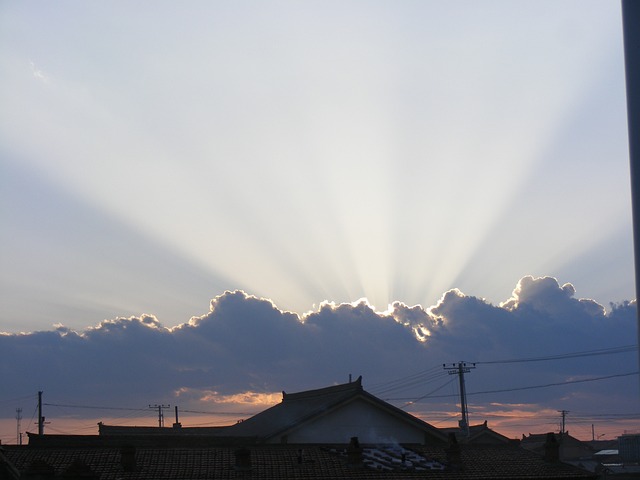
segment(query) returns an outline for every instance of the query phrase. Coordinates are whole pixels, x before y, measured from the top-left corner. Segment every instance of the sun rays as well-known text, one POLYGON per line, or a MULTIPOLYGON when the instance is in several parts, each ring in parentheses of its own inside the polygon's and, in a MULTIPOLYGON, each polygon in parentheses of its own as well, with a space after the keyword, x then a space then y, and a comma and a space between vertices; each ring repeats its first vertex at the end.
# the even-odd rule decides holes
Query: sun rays
MULTIPOLYGON (((195 21, 187 36, 179 34, 183 13, 160 12, 148 36, 140 37, 135 10, 103 57, 88 54, 105 47, 92 31, 110 31, 114 17, 91 15, 76 27, 87 43, 72 48, 45 17, 32 16, 40 36, 9 42, 12 54, 0 57, 8 86, 2 99, 11 120, 0 129, 4 161, 27 166, 53 188, 94 210, 95 238, 77 246, 78 256, 97 257, 82 268, 129 276, 123 261, 105 266, 100 257, 117 257, 122 244, 99 241, 112 235, 113 221, 147 238, 150 249, 163 249, 182 266, 183 292, 172 294, 186 305, 197 305, 189 290, 208 291, 208 299, 226 289, 241 289, 273 300, 283 308, 302 313, 324 301, 347 302, 364 297, 381 312, 395 300, 427 307, 452 287, 499 302, 507 298, 514 282, 526 274, 564 276, 565 270, 587 275, 587 267, 577 268, 583 258, 609 265, 620 299, 633 295, 632 279, 610 240, 630 223, 625 142, 623 88, 618 8, 595 5, 571 20, 567 10, 552 19, 531 6, 524 24, 521 10, 499 3, 457 11, 443 4, 377 5, 365 19, 351 6, 288 8, 274 28, 272 11, 206 7, 211 25, 195 21), (174 32, 177 43, 166 50, 151 42, 159 32, 174 32), (197 288, 195 278, 207 279, 197 288)), ((136 301, 117 301, 119 293, 137 283, 160 291, 167 282, 152 274, 142 279, 111 283, 110 291, 74 292, 65 302, 94 298, 98 311, 111 301, 135 315, 136 301)), ((29 248, 42 250, 34 236, 16 247, 20 258, 30 258, 29 248)), ((596 297, 603 291, 596 280, 586 280, 586 295, 596 297)), ((74 226, 61 231, 51 224, 45 235, 72 236, 74 226)), ((29 203, 21 198, 21 215, 30 216, 29 203)), ((82 217, 69 216, 69 224, 82 224, 82 217)))

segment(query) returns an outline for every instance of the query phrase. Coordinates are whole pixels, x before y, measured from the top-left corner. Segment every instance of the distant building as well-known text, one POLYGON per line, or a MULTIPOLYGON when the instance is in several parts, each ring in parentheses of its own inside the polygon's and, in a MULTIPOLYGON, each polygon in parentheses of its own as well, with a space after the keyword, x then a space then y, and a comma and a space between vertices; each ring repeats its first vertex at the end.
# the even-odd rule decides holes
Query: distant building
POLYGON ((528 451, 513 442, 505 442, 484 424, 475 429, 477 442, 458 442, 455 432, 444 432, 364 391, 359 377, 355 382, 291 394, 283 393, 282 402, 241 423, 222 428, 154 427, 125 427, 100 425, 100 435, 29 435, 29 444, 25 446, 5 446, 0 448, 0 475, 1 480, 34 479, 46 480, 63 479, 106 480, 286 479, 326 480, 339 479, 402 480, 421 479, 444 480, 539 480, 596 479, 594 474, 559 461, 558 443, 554 440, 546 445, 544 455, 528 451))
POLYGON ((481 424, 469 426, 469 431, 468 436, 460 427, 440 428, 440 431, 448 435, 452 433, 456 436, 458 442, 461 443, 486 444, 509 444, 518 440, 513 440, 495 431, 488 427, 487 421, 481 424))
POLYGON ((626 434, 618 437, 618 448, 620 457, 624 463, 640 463, 640 434, 626 434))
MULTIPOLYGON (((559 444, 559 453, 561 461, 575 461, 591 459, 596 452, 589 444, 578 439, 566 432, 563 434, 554 434, 559 444)), ((527 436, 523 435, 521 442, 521 446, 526 449, 542 453, 544 452, 544 446, 547 440, 548 433, 543 434, 530 434, 527 436)))
POLYGON ((203 435, 251 439, 257 443, 295 444, 344 443, 351 437, 358 437, 362 443, 398 443, 425 444, 446 442, 447 435, 424 421, 366 392, 362 386, 362 379, 360 376, 356 381, 324 388, 296 393, 283 393, 282 402, 242 422, 226 427, 189 427, 174 428, 110 426, 99 423, 99 435, 157 435, 203 435))

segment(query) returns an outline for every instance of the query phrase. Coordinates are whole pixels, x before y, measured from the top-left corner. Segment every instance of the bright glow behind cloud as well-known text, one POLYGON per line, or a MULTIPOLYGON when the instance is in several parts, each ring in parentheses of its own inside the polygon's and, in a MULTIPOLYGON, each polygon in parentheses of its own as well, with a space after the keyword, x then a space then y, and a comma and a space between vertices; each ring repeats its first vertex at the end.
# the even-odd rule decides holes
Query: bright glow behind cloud
MULTIPOLYGON (((225 281, 224 288, 243 288, 300 313, 326 299, 339 302, 365 297, 381 311, 394 300, 432 305, 446 289, 459 286, 500 300, 515 279, 527 273, 541 274, 581 253, 580 245, 599 246, 607 237, 598 233, 629 224, 625 150, 624 121, 619 6, 604 2, 466 3, 283 3, 261 6, 236 2, 199 5, 190 10, 169 4, 156 7, 151 20, 147 8, 115 3, 99 6, 70 3, 67 8, 26 5, 4 6, 1 70, 7 84, 0 98, 6 109, 0 125, 0 144, 9 162, 24 162, 51 181, 225 281), (558 164, 563 176, 585 173, 580 146, 593 141, 595 130, 604 145, 580 183, 556 184, 547 199, 543 192, 551 183, 536 180, 544 164, 558 164), (557 138, 583 117, 595 118, 566 145, 557 138), (588 110, 605 83, 614 101, 588 110), (564 201, 571 205, 572 215, 561 215, 564 201), (488 264, 493 284, 486 285, 488 264)), ((619 272, 617 281, 632 293, 630 269, 619 272)))

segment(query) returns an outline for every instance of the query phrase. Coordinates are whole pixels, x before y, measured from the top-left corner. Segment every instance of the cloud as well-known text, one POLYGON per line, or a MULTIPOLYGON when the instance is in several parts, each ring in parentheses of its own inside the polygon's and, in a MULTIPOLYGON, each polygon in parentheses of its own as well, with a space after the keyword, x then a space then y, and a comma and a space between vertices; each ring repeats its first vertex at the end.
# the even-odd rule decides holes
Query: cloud
POLYGON ((567 314, 572 314, 577 310, 581 310, 596 317, 604 314, 604 307, 589 299, 573 299, 576 291, 572 284, 566 283, 560 287, 556 279, 551 277, 534 278, 530 276, 525 276, 518 283, 512 294, 511 298, 499 305, 510 311, 514 311, 521 306, 534 309, 542 313, 547 313, 557 317, 567 314))
POLYGON ((35 63, 32 61, 30 61, 30 65, 33 76, 35 78, 40 81, 44 83, 49 83, 50 81, 50 77, 44 72, 40 69, 36 67, 35 63))
MULTIPOLYGON (((636 302, 612 305, 609 313, 594 301, 575 298, 575 289, 569 284, 560 285, 555 279, 526 277, 519 281, 510 299, 497 306, 454 289, 446 292, 432 308, 393 303, 387 312, 377 312, 364 300, 347 304, 323 303, 317 310, 302 316, 279 309, 273 302, 238 291, 227 291, 211 300, 210 312, 170 329, 152 315, 116 318, 79 331, 59 325, 52 331, 0 335, 0 373, 6 391, 15 396, 43 389, 49 402, 137 407, 160 402, 202 409, 209 405, 231 404, 263 406, 265 399, 272 401, 274 392, 303 390, 347 381, 348 375, 363 375, 365 388, 385 390, 390 399, 397 395, 391 382, 432 368, 438 375, 409 386, 403 384, 402 397, 418 397, 452 379, 438 366, 462 360, 474 362, 542 357, 580 351, 592 351, 634 343, 636 332, 636 302)), ((469 393, 514 389, 510 392, 472 396, 474 405, 537 403, 551 409, 592 410, 611 384, 594 381, 563 387, 518 391, 522 387, 629 372, 638 368, 633 351, 615 356, 588 356, 563 360, 496 364, 479 364, 467 379, 469 393)), ((623 411, 634 404, 637 382, 632 376, 616 383, 616 405, 608 404, 607 409, 623 411)), ((0 411, 1 418, 14 415, 9 411, 0 411)), ((456 392, 447 401, 454 405, 456 392)))

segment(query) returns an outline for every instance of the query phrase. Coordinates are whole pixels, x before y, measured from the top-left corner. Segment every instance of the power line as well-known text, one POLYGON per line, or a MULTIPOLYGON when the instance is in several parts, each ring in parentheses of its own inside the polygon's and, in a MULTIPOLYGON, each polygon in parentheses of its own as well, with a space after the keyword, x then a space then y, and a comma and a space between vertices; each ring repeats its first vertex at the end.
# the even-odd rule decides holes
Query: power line
POLYGON ((610 348, 561 354, 541 357, 534 357, 514 359, 487 361, 482 361, 474 362, 477 364, 495 364, 518 363, 533 362, 557 360, 562 360, 567 359, 593 356, 608 355, 631 352, 638 349, 638 345, 629 345, 625 346, 615 347, 610 348))
POLYGON ((8 404, 23 400, 29 399, 33 399, 35 395, 32 394, 8 399, 0 400, 0 405, 8 404))
MULTIPOLYGON (((383 382, 371 385, 368 390, 379 396, 395 392, 399 392, 408 390, 418 385, 423 385, 440 379, 446 374, 441 371, 441 364, 428 369, 387 382, 383 382)), ((478 361, 472 363, 479 364, 498 364, 519 363, 562 360, 585 357, 618 354, 630 352, 634 351, 638 349, 638 345, 626 345, 601 349, 573 352, 548 356, 530 357, 488 361, 478 361)))
MULTIPOLYGON (((89 405, 67 404, 47 403, 43 403, 43 405, 48 406, 66 408, 92 409, 101 410, 131 411, 136 412, 144 412, 149 413, 149 408, 114 407, 89 405)), ((204 414, 213 415, 252 415, 257 412, 239 412, 217 411, 207 411, 185 410, 181 410, 181 412, 186 413, 204 414)))
POLYGON ((181 412, 186 413, 204 414, 211 415, 253 415, 257 413, 255 412, 235 412, 213 411, 206 411, 184 410, 180 410, 181 412))
POLYGON ((455 381, 457 379, 453 378, 452 377, 449 381, 428 393, 424 395, 406 403, 400 408, 404 408, 421 400, 428 397, 434 393, 449 385, 455 381))
POLYGON ((635 419, 640 418, 640 413, 603 413, 599 414, 581 413, 573 414, 573 418, 585 418, 590 419, 594 418, 613 419, 635 419))
POLYGON ((143 411, 148 412, 148 408, 138 408, 116 407, 95 406, 87 405, 61 404, 48 403, 42 404, 46 406, 60 407, 71 408, 90 409, 113 410, 138 411, 143 411))
POLYGON ((589 378, 585 379, 545 384, 541 385, 521 387, 505 389, 467 393, 467 395, 476 395, 507 392, 532 389, 553 387, 554 386, 562 386, 571 384, 584 383, 608 379, 636 375, 640 372, 636 371, 627 373, 610 375, 606 376, 589 378))
MULTIPOLYGON (((631 376, 634 375, 638 375, 640 372, 632 372, 598 377, 594 377, 578 380, 571 380, 563 382, 550 383, 546 384, 511 388, 505 389, 481 391, 467 393, 467 396, 508 392, 552 387, 557 386, 563 386, 572 384, 592 382, 614 378, 631 376)), ((420 397, 420 399, 429 398, 447 398, 456 397, 459 395, 453 395, 443 395, 433 396, 427 395, 420 397)), ((413 399, 411 398, 408 398, 390 398, 386 400, 404 401, 413 399)), ((414 398, 414 403, 417 401, 414 398)))
POLYGON ((417 385, 427 383, 447 375, 441 371, 440 365, 421 371, 417 373, 386 382, 375 384, 369 387, 368 390, 379 396, 394 391, 400 391, 408 389, 417 385))

